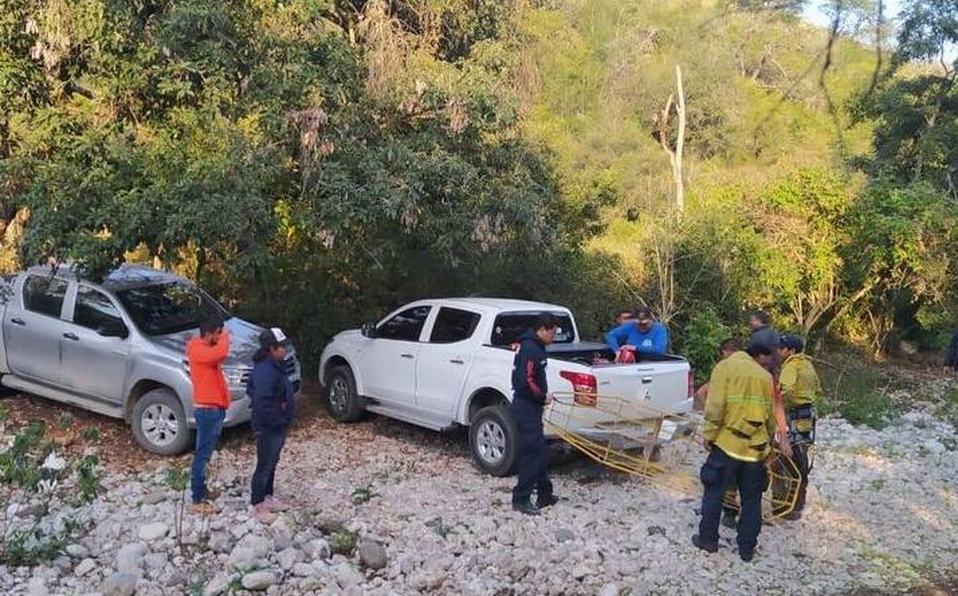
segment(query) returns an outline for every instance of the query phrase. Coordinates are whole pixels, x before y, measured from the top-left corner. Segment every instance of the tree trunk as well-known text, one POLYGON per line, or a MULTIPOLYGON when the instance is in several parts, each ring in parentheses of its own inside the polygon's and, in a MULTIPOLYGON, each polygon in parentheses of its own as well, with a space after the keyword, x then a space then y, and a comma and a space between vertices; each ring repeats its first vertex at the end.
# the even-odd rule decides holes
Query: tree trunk
POLYGON ((678 120, 678 132, 676 144, 676 149, 672 156, 673 175, 675 183, 675 190, 676 206, 680 214, 684 209, 684 184, 682 174, 682 163, 684 147, 684 140, 686 124, 686 110, 683 84, 682 79, 681 67, 676 65, 676 76, 678 96, 677 112, 678 120))
POLYGON ((684 186, 682 174, 682 163, 684 148, 684 140, 686 125, 686 112, 683 83, 680 66, 676 66, 676 74, 678 99, 675 109, 678 120, 678 127, 675 148, 671 147, 668 133, 669 129, 669 120, 673 105, 673 94, 668 97, 666 104, 658 118, 658 130, 659 142, 669 156, 675 188, 675 198, 677 210, 680 214, 684 209, 684 186))

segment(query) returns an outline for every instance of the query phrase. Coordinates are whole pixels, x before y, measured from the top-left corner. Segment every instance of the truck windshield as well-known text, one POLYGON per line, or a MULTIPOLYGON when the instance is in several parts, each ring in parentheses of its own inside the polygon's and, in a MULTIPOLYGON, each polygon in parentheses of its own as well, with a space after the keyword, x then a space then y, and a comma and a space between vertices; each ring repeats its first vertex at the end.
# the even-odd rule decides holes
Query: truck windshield
MULTIPOLYGON (((535 325, 536 318, 543 313, 535 312, 523 312, 521 313, 504 313, 497 316, 493 328, 491 342, 493 346, 505 346, 517 342, 520 336, 527 331, 532 330, 535 325)), ((555 343, 572 343, 576 337, 571 317, 568 313, 558 312, 552 312, 551 314, 558 321, 558 327, 555 337, 555 343)))
POLYGON ((229 318, 229 313, 200 289, 184 281, 176 281, 167 283, 150 285, 117 291, 117 296, 137 326, 147 335, 163 335, 181 332, 198 327, 202 319, 208 316, 219 316, 229 318))

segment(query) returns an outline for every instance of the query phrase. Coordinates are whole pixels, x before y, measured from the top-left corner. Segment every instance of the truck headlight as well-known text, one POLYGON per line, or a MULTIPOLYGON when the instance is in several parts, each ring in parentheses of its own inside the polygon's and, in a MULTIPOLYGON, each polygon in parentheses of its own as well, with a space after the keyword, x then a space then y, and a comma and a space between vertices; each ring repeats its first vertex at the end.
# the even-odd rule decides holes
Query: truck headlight
POLYGON ((252 368, 248 366, 224 366, 223 369, 224 376, 228 386, 235 388, 245 388, 252 368))

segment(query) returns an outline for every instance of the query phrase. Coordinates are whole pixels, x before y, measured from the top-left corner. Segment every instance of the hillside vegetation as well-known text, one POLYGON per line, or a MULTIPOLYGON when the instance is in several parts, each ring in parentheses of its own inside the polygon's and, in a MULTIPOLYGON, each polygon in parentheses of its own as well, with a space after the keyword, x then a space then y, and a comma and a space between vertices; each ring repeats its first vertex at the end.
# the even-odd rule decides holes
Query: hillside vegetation
POLYGON ((648 302, 675 328, 675 343, 706 371, 715 340, 740 329, 747 307, 771 309, 779 325, 822 339, 850 341, 880 354, 905 338, 932 349, 954 324, 956 173, 958 166, 958 98, 954 65, 936 59, 957 35, 949 2, 906 0, 895 31, 886 23, 881 65, 868 35, 874 8, 868 1, 838 2, 834 32, 810 26, 795 15, 802 2, 609 0, 499 1, 433 0, 371 1, 311 0, 181 1, 13 0, 0 18, 0 195, 4 269, 50 259, 80 263, 94 277, 125 259, 171 267, 197 280, 245 315, 286 326, 313 357, 333 332, 425 295, 492 294, 557 301, 575 308, 588 335, 600 332, 620 305, 648 302), (676 65, 682 69, 687 117, 683 162, 685 211, 674 208, 674 180, 667 151, 678 142, 676 112, 662 113, 676 86, 676 65))

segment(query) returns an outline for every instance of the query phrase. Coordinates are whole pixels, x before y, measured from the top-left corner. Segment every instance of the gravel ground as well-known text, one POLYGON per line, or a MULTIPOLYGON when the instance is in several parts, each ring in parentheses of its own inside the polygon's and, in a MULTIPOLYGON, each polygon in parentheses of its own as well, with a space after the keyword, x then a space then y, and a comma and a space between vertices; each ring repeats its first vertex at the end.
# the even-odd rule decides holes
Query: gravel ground
MULTIPOLYGON (((602 469, 578 457, 565 457, 553 467, 554 483, 563 500, 537 519, 520 516, 509 509, 512 480, 482 476, 470 463, 463 434, 440 435, 381 418, 342 427, 308 406, 288 442, 277 477, 277 491, 295 506, 269 527, 250 520, 245 503, 254 455, 248 430, 232 431, 213 461, 215 483, 222 491, 217 515, 206 519, 186 513, 180 540, 174 513, 180 496, 166 486, 164 466, 188 466, 189 457, 166 461, 137 453, 132 463, 122 438, 99 448, 110 470, 103 481, 106 491, 91 504, 70 504, 70 499, 55 496, 41 526, 50 531, 70 523, 76 528, 64 554, 35 568, 0 566, 0 589, 9 594, 371 594, 737 594, 748 593, 797 594, 954 593, 943 576, 958 568, 958 462, 956 429, 930 416, 933 406, 920 404, 882 431, 854 427, 839 419, 822 420, 806 515, 801 521, 764 526, 756 559, 747 565, 735 555, 733 533, 723 528, 722 549, 712 556, 693 549, 689 540, 697 525, 697 499, 602 469), (352 536, 359 538, 355 553, 348 548, 352 536)), ((5 536, 30 522, 39 498, 2 486, 0 526, 5 536)), ((43 400, 4 401, 21 420, 43 400)), ((696 449, 686 456, 685 472, 693 474, 705 455, 696 449)), ((102 419, 84 417, 110 429, 120 426, 102 419)))

